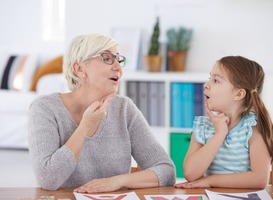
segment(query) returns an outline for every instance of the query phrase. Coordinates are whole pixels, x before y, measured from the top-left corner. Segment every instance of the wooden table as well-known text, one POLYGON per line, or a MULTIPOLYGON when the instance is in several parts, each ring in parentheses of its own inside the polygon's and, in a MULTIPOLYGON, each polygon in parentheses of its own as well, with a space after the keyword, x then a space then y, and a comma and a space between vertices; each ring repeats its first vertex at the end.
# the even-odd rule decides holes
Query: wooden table
MULTIPOLYGON (((55 200, 61 199, 68 198, 72 200, 76 200, 73 194, 73 189, 71 188, 62 189, 55 191, 49 191, 39 188, 0 188, 0 200, 36 200, 40 198, 41 196, 46 195, 51 195, 55 196, 55 200)), ((178 189, 171 187, 161 187, 159 188, 148 188, 144 189, 126 190, 122 190, 115 192, 108 192, 111 193, 124 193, 134 191, 136 192, 140 199, 145 199, 143 195, 162 194, 205 194, 205 189, 178 189)), ((210 190, 217 192, 228 192, 232 193, 239 192, 239 193, 246 192, 256 191, 260 189, 237 189, 215 188, 207 188, 210 190)), ((273 188, 270 184, 266 189, 267 191, 271 196, 273 199, 273 188)))

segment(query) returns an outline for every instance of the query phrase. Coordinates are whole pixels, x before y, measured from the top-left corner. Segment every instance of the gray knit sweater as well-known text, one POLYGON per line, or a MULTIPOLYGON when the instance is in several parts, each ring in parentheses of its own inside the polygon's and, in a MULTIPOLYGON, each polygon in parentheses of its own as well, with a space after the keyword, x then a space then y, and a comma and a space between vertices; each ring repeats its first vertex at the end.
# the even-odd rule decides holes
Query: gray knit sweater
POLYGON ((173 185, 175 181, 175 170, 172 162, 167 154, 157 141, 152 134, 148 124, 141 113, 129 98, 117 95, 113 97, 110 104, 107 109, 107 114, 102 120, 94 136, 90 139, 86 140, 83 147, 78 160, 75 160, 73 152, 65 144, 77 127, 77 125, 61 100, 59 94, 55 93, 54 94, 38 97, 31 105, 29 111, 29 150, 35 175, 39 184, 43 188, 51 190, 55 190, 61 187, 78 187, 93 179, 109 177, 121 174, 129 173, 131 165, 131 155, 142 169, 151 169, 158 177, 160 186, 164 186, 173 185))

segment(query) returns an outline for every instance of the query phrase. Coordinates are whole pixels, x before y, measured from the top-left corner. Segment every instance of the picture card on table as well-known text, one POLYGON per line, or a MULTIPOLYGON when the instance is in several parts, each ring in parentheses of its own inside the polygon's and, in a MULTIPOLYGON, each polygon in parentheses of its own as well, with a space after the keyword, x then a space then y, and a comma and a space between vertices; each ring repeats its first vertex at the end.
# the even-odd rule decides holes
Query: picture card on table
POLYGON ((215 192, 208 190, 206 190, 206 192, 210 200, 272 200, 272 199, 269 195, 266 190, 254 191, 255 192, 237 193, 231 193, 215 192))
POLYGON ((138 196, 137 196, 135 192, 124 193, 120 194, 109 194, 105 193, 101 194, 94 194, 78 193, 74 192, 74 196, 75 196, 77 200, 140 200, 138 196))
POLYGON ((206 195, 197 194, 191 195, 183 195, 177 194, 175 195, 145 195, 145 199, 148 200, 209 200, 206 195))

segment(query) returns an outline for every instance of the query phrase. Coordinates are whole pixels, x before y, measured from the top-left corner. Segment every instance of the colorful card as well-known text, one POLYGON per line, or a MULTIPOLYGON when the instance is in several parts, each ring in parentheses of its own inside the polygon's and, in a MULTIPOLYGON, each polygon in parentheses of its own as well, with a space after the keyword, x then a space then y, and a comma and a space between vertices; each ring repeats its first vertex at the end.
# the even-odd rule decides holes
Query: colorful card
POLYGON ((228 193, 218 192, 214 192, 207 190, 206 191, 206 192, 210 200, 272 200, 272 199, 269 195, 266 190, 254 191, 255 192, 237 193, 228 193))
POLYGON ((145 195, 145 199, 148 200, 208 200, 208 197, 207 199, 206 195, 197 194, 193 195, 181 195, 177 194, 175 195, 145 195))
POLYGON ((74 196, 75 196, 77 200, 140 200, 138 196, 137 196, 135 192, 124 193, 120 194, 92 194, 78 193, 74 192, 74 196))

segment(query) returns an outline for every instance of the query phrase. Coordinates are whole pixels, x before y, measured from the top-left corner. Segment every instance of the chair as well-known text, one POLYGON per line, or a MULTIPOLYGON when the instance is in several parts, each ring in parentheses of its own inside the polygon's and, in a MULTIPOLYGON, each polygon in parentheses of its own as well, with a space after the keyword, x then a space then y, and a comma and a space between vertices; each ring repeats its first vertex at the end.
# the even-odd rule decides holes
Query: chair
POLYGON ((270 171, 269 184, 273 185, 272 184, 273 178, 273 174, 272 170, 270 171))
POLYGON ((138 167, 131 167, 131 173, 135 173, 136 172, 141 171, 141 170, 140 166, 136 166, 138 167))

